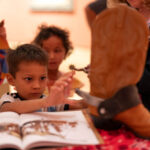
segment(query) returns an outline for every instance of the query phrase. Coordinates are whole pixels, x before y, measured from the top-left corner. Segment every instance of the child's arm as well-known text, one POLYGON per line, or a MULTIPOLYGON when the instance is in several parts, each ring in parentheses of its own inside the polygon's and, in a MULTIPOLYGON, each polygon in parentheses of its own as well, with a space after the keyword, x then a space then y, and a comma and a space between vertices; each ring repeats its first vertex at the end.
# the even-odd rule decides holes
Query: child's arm
POLYGON ((4 21, 3 19, 0 23, 0 37, 3 37, 1 38, 6 39, 6 31, 4 25, 4 21))
POLYGON ((0 110, 1 112, 6 111, 13 111, 19 113, 27 113, 39 110, 39 109, 44 108, 55 105, 68 103, 67 99, 65 98, 69 96, 70 84, 71 84, 74 72, 71 72, 66 74, 56 81, 56 82, 51 88, 49 96, 45 98, 41 99, 28 100, 22 101, 18 101, 10 103, 5 103, 1 106, 0 110))
POLYGON ((0 23, 0 49, 4 49, 2 50, 6 49, 5 50, 9 48, 9 43, 8 45, 7 39, 6 30, 4 26, 4 21, 3 19, 0 23))
POLYGON ((81 99, 83 100, 69 100, 71 104, 69 104, 69 110, 75 110, 80 109, 84 109, 88 108, 88 104, 84 101, 86 100, 81 99))
POLYGON ((21 114, 22 113, 27 113, 39 110, 40 109, 43 107, 45 107, 45 99, 36 99, 32 100, 28 100, 20 101, 11 102, 7 102, 3 104, 2 105, 0 109, 0 112, 11 111, 21 114))

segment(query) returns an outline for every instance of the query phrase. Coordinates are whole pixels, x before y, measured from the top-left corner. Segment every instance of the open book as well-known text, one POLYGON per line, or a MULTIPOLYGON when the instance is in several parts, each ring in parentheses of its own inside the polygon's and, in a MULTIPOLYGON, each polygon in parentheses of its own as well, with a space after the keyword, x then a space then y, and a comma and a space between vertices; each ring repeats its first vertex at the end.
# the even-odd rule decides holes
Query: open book
POLYGON ((40 112, 30 113, 18 115, 17 113, 13 112, 1 112, 0 115, 0 149, 3 148, 26 149, 45 147, 53 147, 71 145, 80 145, 99 144, 103 143, 103 141, 97 131, 94 127, 89 117, 87 112, 84 110, 80 110, 78 111, 74 111, 52 112, 40 112))

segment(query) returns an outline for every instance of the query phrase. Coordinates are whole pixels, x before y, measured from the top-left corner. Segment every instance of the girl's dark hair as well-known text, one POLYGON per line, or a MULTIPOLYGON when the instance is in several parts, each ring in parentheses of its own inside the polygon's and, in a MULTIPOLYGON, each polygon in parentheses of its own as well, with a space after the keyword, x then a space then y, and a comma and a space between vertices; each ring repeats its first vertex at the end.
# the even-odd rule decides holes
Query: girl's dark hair
POLYGON ((44 47, 43 46, 42 44, 44 40, 46 40, 52 36, 56 36, 62 40, 63 45, 65 49, 66 55, 68 55, 72 52, 73 48, 71 41, 69 39, 69 33, 68 31, 55 26, 51 26, 41 25, 39 28, 39 32, 36 36, 32 43, 33 43, 40 46, 40 47, 44 47))
POLYGON ((7 55, 8 70, 11 75, 15 78, 16 73, 19 69, 19 67, 18 67, 21 62, 36 62, 47 67, 48 65, 48 56, 46 52, 39 47, 32 44, 24 44, 19 46, 14 50, 10 50, 7 55))
POLYGON ((150 1, 148 0, 144 0, 144 4, 147 8, 148 9, 150 10, 150 1))

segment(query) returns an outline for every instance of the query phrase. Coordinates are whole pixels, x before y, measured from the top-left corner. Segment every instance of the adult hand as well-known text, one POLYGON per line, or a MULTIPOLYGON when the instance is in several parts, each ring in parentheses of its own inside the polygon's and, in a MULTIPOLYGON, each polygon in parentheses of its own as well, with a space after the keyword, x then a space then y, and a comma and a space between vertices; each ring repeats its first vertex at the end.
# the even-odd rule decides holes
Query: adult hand
POLYGON ((6 39, 6 30, 4 26, 4 21, 3 19, 0 23, 0 37, 4 39, 6 39))

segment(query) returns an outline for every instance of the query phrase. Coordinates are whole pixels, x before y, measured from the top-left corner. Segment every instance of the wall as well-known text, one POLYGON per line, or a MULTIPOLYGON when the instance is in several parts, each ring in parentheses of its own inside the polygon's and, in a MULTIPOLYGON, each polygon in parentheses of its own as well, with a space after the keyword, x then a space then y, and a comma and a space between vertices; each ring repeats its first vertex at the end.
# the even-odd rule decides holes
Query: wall
POLYGON ((86 19, 84 12, 84 9, 87 4, 93 0, 74 0, 74 9, 72 13, 56 13, 49 12, 45 13, 41 12, 32 12, 30 8, 31 1, 29 0, 0 0, 0 20, 5 19, 5 24, 7 31, 7 33, 8 41, 15 42, 30 42, 34 37, 37 31, 37 27, 42 23, 45 23, 51 25, 53 24, 69 30, 70 32, 71 39, 75 47, 76 46, 86 47, 89 48, 90 46, 90 30, 87 24, 86 19))

